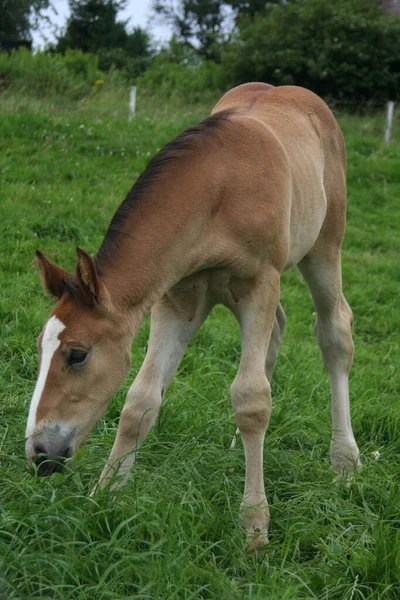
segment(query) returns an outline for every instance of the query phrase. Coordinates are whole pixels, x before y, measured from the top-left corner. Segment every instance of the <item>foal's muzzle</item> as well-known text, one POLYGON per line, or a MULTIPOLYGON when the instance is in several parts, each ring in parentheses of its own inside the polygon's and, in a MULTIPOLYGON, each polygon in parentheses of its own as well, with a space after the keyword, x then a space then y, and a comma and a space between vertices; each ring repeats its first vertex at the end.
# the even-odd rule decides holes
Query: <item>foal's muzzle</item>
POLYGON ((66 459, 71 457, 72 453, 69 446, 59 450, 57 454, 49 454, 44 446, 39 443, 34 445, 34 455, 31 462, 37 467, 37 472, 39 476, 46 476, 56 472, 62 472, 66 459))
POLYGON ((30 463, 36 466, 38 475, 43 476, 49 475, 53 473, 62 471, 65 461, 72 456, 71 437, 66 438, 65 436, 56 431, 48 430, 37 434, 27 441, 27 452, 30 463))
POLYGON ((35 469, 38 475, 43 476, 62 471, 64 465, 67 459, 71 458, 74 452, 74 440, 75 428, 66 424, 62 425, 49 423, 44 425, 40 424, 32 435, 28 435, 26 442, 26 452, 29 462, 35 469))

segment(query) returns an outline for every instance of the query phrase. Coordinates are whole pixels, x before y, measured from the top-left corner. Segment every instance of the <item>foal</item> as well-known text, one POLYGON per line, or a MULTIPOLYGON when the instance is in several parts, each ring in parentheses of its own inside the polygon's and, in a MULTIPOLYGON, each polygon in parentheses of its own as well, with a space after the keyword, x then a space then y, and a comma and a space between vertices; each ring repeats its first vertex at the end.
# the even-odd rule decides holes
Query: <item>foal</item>
POLYGON ((302 88, 251 83, 232 89, 218 102, 210 117, 184 132, 164 147, 151 161, 113 217, 101 248, 94 259, 79 248, 75 275, 67 272, 36 252, 44 286, 58 301, 37 342, 40 356, 39 374, 29 413, 26 449, 29 460, 36 462, 40 474, 52 473, 82 443, 129 372, 132 342, 148 310, 152 312, 148 352, 139 373, 129 391, 122 411, 115 443, 98 485, 103 488, 115 473, 125 475, 134 461, 134 449, 144 440, 155 421, 166 390, 177 369, 188 344, 215 304, 222 303, 232 310, 240 324, 242 344, 241 363, 230 390, 237 426, 242 436, 246 462, 246 476, 241 519, 253 547, 266 543, 269 515, 263 480, 263 442, 271 411, 270 383, 285 323, 285 314, 280 303, 280 275, 296 264, 309 285, 317 311, 316 334, 331 381, 333 429, 331 447, 331 466, 340 473, 359 464, 359 454, 350 423, 348 373, 353 359, 352 313, 342 293, 341 250, 346 214, 345 148, 342 134, 329 108, 316 95, 302 88))

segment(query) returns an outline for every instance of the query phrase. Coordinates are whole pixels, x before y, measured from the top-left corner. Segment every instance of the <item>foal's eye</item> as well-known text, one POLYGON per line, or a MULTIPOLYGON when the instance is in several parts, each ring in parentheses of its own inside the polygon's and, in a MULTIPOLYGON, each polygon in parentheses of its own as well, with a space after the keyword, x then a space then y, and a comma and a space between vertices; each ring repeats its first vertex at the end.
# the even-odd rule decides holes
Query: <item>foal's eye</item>
POLYGON ((79 366, 81 365, 85 362, 88 355, 88 352, 81 350, 71 350, 68 357, 68 364, 71 366, 79 366))

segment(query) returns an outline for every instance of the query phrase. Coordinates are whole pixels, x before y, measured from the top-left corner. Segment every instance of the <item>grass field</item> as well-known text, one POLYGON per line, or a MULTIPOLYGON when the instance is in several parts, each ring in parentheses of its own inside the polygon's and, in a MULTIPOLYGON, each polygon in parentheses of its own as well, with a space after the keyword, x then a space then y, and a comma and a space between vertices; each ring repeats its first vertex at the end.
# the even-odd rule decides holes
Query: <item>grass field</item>
POLYGON ((241 442, 229 450, 235 428, 228 390, 237 370, 240 351, 239 330, 232 316, 223 307, 216 308, 191 345, 168 392, 157 424, 143 445, 131 479, 114 503, 107 492, 88 498, 112 445, 124 396, 143 359, 148 335, 148 319, 134 342, 132 372, 76 460, 74 469, 42 480, 34 479, 28 472, 24 451, 24 429, 37 370, 36 339, 52 305, 42 290, 33 259, 36 247, 65 268, 73 269, 77 244, 93 253, 98 249, 111 216, 150 158, 168 140, 206 114, 210 106, 179 108, 140 98, 136 120, 127 123, 127 99, 98 94, 93 100, 67 107, 15 96, 3 98, 0 116, 1 174, 0 232, 1 287, 0 556, 0 600, 40 598, 84 600, 160 599, 277 600, 399 599, 400 595, 400 233, 400 122, 395 120, 392 146, 383 147, 384 116, 338 116, 348 145, 349 183, 348 226, 343 255, 344 290, 355 316, 355 363, 350 376, 354 432, 361 451, 363 467, 347 488, 344 482, 334 484, 329 464, 330 418, 329 386, 313 333, 314 312, 308 289, 294 270, 282 276, 282 303, 289 318, 273 383, 273 411, 265 446, 266 490, 271 510, 270 543, 265 557, 247 555, 237 517, 244 481, 244 460, 241 442), (379 450, 381 458, 374 460, 370 453, 379 450))

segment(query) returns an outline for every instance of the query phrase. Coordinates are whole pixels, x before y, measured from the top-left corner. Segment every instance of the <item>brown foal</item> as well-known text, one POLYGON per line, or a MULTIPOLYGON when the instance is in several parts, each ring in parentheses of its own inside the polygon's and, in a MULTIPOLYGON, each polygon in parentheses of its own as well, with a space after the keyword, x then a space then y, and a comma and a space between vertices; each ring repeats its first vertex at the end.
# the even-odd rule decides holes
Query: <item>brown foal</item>
POLYGON ((147 312, 151 309, 151 329, 147 356, 126 398, 113 448, 98 485, 103 488, 113 477, 119 486, 134 461, 135 451, 154 424, 165 392, 178 367, 187 346, 215 304, 222 303, 232 310, 241 327, 242 351, 239 369, 230 389, 237 426, 243 441, 246 464, 246 476, 241 520, 253 547, 266 543, 269 518, 263 475, 263 443, 271 411, 270 384, 286 319, 280 301, 280 275, 296 264, 310 287, 317 313, 316 334, 331 382, 332 404, 331 464, 338 473, 359 465, 359 454, 350 423, 348 376, 353 357, 352 313, 342 293, 341 250, 346 214, 346 161, 344 141, 338 125, 326 104, 310 91, 293 86, 274 87, 261 83, 251 83, 232 89, 218 102, 210 117, 177 136, 154 157, 115 214, 102 245, 94 259, 79 248, 75 275, 68 273, 37 252, 37 258, 45 289, 59 299, 38 340, 40 359, 39 374, 30 409, 26 433, 28 458, 37 464, 39 473, 47 474, 61 466, 63 458, 71 456, 107 408, 108 402, 129 373, 132 341, 147 312))

